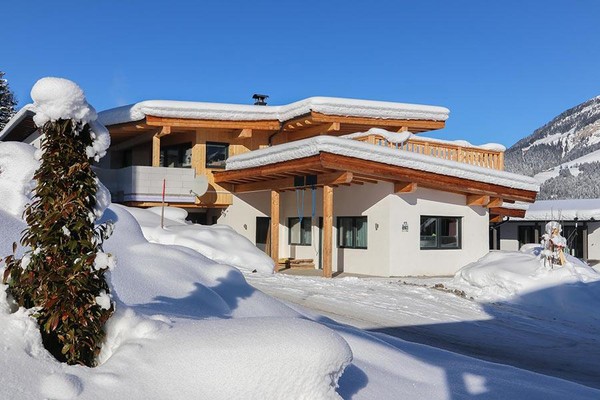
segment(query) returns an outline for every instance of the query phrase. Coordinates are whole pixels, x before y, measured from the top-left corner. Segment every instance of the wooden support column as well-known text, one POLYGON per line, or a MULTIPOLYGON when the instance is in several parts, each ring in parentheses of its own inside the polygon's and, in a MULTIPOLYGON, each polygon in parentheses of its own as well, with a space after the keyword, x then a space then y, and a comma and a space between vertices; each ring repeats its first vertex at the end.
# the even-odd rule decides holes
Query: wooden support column
POLYGON ((152 166, 155 167, 159 167, 160 165, 160 137, 156 135, 153 136, 152 145, 152 166))
POLYGON ((323 271, 323 277, 332 278, 332 255, 333 239, 332 235, 333 231, 333 187, 326 184, 323 188, 323 242, 322 253, 323 265, 322 263, 323 271))
POLYGON ((271 252, 271 256, 275 263, 275 271, 278 272, 279 254, 279 230, 280 208, 280 193, 272 189, 271 194, 271 225, 270 234, 271 252))

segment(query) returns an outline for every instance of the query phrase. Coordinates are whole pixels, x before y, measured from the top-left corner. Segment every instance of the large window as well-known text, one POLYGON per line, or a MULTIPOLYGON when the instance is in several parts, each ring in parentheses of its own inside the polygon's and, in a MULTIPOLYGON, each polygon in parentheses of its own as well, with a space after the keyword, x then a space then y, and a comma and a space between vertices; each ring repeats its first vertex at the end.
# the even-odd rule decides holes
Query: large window
POLYGON ((186 168, 191 168, 192 148, 192 143, 186 143, 170 146, 161 146, 160 155, 160 167, 186 168))
POLYGON ((288 218, 289 236, 289 245, 311 245, 311 218, 307 217, 303 217, 301 222, 299 218, 288 218))
POLYGON ((224 143, 206 142, 206 168, 225 168, 225 163, 228 157, 228 152, 229 144, 224 143))
POLYGON ((459 217, 421 216, 420 231, 420 249, 461 249, 461 218, 459 217))
POLYGON ((352 248, 367 249, 367 217, 337 217, 338 237, 338 246, 342 248, 352 248))

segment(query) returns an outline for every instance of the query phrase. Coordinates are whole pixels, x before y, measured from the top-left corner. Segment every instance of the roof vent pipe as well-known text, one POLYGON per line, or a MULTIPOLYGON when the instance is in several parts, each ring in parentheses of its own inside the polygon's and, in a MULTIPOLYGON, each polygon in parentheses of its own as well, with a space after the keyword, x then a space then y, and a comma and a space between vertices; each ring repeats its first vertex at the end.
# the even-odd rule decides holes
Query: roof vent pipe
POLYGON ((269 96, 268 95, 260 94, 253 94, 252 98, 255 100, 254 105, 265 106, 267 105, 266 100, 269 96))

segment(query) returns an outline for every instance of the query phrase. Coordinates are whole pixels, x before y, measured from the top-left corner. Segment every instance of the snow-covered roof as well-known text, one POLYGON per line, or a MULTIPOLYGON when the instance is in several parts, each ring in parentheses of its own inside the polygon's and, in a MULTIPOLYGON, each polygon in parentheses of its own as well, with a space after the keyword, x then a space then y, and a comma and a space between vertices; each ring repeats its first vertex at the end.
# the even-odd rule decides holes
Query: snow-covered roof
POLYGON ((272 120, 287 121, 296 117, 310 113, 311 111, 329 115, 366 117, 367 118, 445 121, 449 115, 449 110, 443 107, 424 105, 329 97, 312 97, 286 105, 278 106, 265 106, 183 101, 155 100, 144 101, 130 105, 103 111, 99 113, 99 121, 105 125, 111 125, 142 120, 148 115, 160 117, 194 119, 249 121, 272 120))
POLYGON ((579 220, 590 220, 592 219, 600 221, 600 199, 568 199, 564 200, 539 200, 530 205, 523 220, 538 220, 542 221, 555 220, 573 220, 576 218, 579 220))
POLYGON ((4 127, 0 132, 0 140, 3 140, 6 135, 13 129, 24 119, 28 116, 33 116, 34 112, 30 110, 33 105, 29 104, 22 108, 8 121, 4 127))
POLYGON ((321 136, 287 143, 249 152, 231 157, 226 161, 226 170, 236 170, 250 168, 312 156, 324 152, 378 162, 391 165, 482 182, 523 190, 538 191, 539 185, 536 180, 530 177, 493 169, 480 167, 454 161, 446 160, 426 155, 403 151, 382 146, 378 146, 342 137, 321 136))

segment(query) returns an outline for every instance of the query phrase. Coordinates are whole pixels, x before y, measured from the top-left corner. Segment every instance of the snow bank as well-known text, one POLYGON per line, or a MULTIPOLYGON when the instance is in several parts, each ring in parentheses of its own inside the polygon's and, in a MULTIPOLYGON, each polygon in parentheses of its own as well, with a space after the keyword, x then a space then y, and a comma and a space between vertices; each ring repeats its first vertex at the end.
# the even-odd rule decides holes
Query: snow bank
POLYGON ((490 169, 405 151, 400 151, 382 146, 374 146, 370 144, 344 138, 325 136, 318 136, 312 138, 291 142, 230 157, 226 162, 226 170, 234 170, 257 167, 270 164, 312 156, 324 152, 378 162, 391 165, 425 171, 443 175, 451 176, 514 188, 533 191, 539 191, 539 184, 533 178, 508 172, 490 169))
POLYGON ((141 120, 148 115, 160 117, 219 120, 266 120, 287 121, 299 116, 308 114, 312 111, 328 115, 353 116, 387 119, 419 119, 444 121, 448 118, 449 112, 448 108, 434 106, 389 102, 354 99, 325 97, 311 97, 291 104, 280 106, 258 106, 252 105, 178 101, 158 100, 151 100, 104 111, 99 114, 100 121, 106 125, 111 125, 141 120))
POLYGON ((13 215, 19 217, 21 216, 27 203, 30 201, 29 196, 36 183, 32 181, 33 174, 40 164, 34 159, 35 148, 27 144, 16 142, 0 142, 0 208, 13 215))
MULTIPOLYGON (((118 310, 107 326, 107 338, 102 350, 100 367, 91 369, 57 363, 43 348, 39 332, 33 320, 23 310, 11 314, 5 293, 5 286, 0 284, 0 350, 3 354, 0 358, 0 397, 25 399, 54 398, 102 399, 107 397, 138 399, 195 398, 225 399, 238 398, 258 399, 273 398, 339 399, 336 388, 339 377, 352 359, 351 349, 338 334, 322 325, 299 318, 299 314, 277 301, 250 287, 237 269, 217 263, 185 247, 154 244, 146 241, 138 224, 125 207, 113 205, 105 212, 105 217, 116 222, 114 235, 105 242, 105 250, 119 259, 119 268, 111 272, 111 284, 118 310)), ((23 222, 0 211, 0 225, 10 228, 0 238, 0 256, 6 255, 23 226, 23 222)))
POLYGON ((565 266, 551 269, 544 266, 543 262, 538 256, 542 250, 539 245, 523 247, 525 252, 493 251, 477 261, 468 265, 457 272, 454 284, 465 285, 478 290, 477 296, 479 300, 489 300, 493 301, 506 299, 554 286, 566 284, 595 282, 600 280, 600 274, 577 259, 568 256, 569 263, 565 266))
POLYGON ((151 242, 171 245, 175 244, 188 247, 215 261, 231 265, 244 270, 272 273, 274 268, 274 261, 264 253, 256 248, 251 242, 226 225, 216 225, 208 226, 186 223, 187 211, 172 207, 165 207, 165 217, 164 230, 160 226, 160 206, 148 209, 131 208, 127 209, 136 219, 140 225, 145 237, 151 242))

